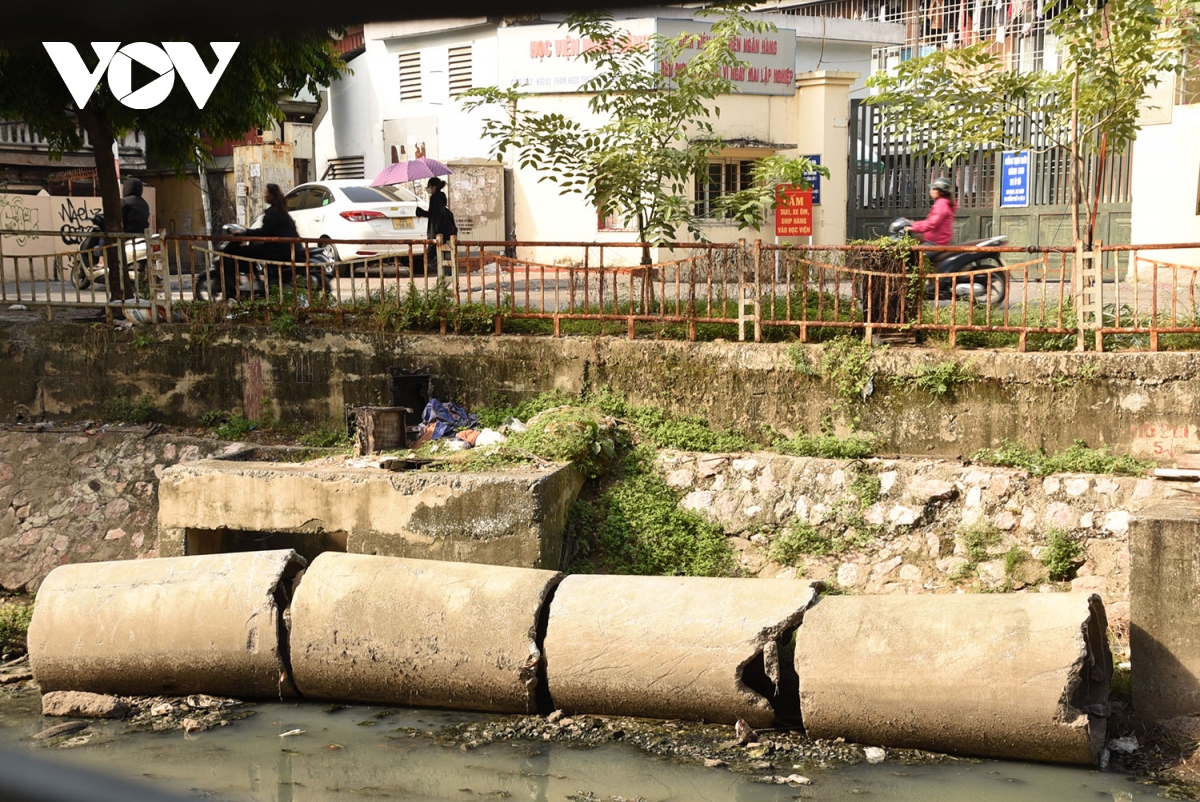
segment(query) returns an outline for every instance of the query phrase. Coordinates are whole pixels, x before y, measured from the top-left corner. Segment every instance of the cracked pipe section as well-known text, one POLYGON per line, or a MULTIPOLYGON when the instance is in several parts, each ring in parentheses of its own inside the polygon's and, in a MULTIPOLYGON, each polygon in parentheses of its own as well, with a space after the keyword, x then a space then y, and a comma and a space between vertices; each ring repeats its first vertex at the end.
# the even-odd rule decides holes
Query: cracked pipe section
POLYGON ((791 666, 779 666, 779 654, 788 652, 788 641, 817 594, 812 584, 804 581, 647 576, 573 575, 563 580, 555 593, 545 640, 547 682, 555 706, 574 712, 670 719, 688 719, 733 724, 741 717, 754 727, 770 726, 780 715, 796 706, 785 699, 791 666))
POLYGON ((538 630, 543 608, 563 575, 555 571, 327 552, 315 558, 297 586, 291 612, 291 661, 298 689, 308 698, 449 708, 490 712, 537 713, 542 658, 538 630))
POLYGON ((1107 699, 1112 677, 1112 657, 1106 638, 1107 620, 1100 596, 1071 593, 1022 594, 843 596, 824 597, 808 612, 797 636, 795 657, 805 729, 812 738, 843 738, 853 742, 979 756, 1077 764, 1097 764, 1105 743, 1107 699))
POLYGON ((139 696, 206 694, 245 698, 282 698, 296 696, 286 668, 286 634, 279 600, 281 591, 304 565, 304 560, 291 550, 61 565, 50 573, 39 589, 27 640, 31 669, 42 692, 68 690, 139 696))

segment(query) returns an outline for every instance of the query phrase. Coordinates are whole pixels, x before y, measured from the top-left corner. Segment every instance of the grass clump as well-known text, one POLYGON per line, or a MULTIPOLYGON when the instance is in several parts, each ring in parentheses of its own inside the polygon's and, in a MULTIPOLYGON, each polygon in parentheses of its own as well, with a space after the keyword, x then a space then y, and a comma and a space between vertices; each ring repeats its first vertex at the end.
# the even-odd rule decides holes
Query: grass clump
POLYGON ((833 553, 835 546, 834 539, 809 523, 793 519, 792 524, 771 542, 768 555, 771 560, 782 565, 795 565, 802 556, 824 556, 833 553))
POLYGON ((245 417, 238 413, 229 413, 222 411, 211 411, 204 414, 201 419, 203 424, 221 439, 226 440, 240 440, 259 427, 258 423, 245 417))
POLYGON ((976 381, 978 377, 974 371, 971 361, 964 366, 955 361, 949 360, 937 363, 925 363, 910 374, 897 377, 897 383, 926 393, 936 398, 953 397, 955 390, 961 385, 976 381))
POLYGON ((33 610, 32 600, 28 601, 6 599, 0 601, 0 654, 24 653, 26 649, 27 632, 32 618, 33 610))
POLYGON ((851 336, 842 336, 834 339, 825 344, 821 364, 821 374, 831 386, 837 396, 847 399, 858 398, 872 374, 868 367, 876 352, 886 351, 887 345, 877 348, 862 338, 851 336))
POLYGON ((972 456, 973 461, 1001 467, 1014 467, 1026 470, 1033 476, 1042 476, 1058 473, 1118 474, 1140 476, 1154 467, 1154 462, 1138 460, 1128 455, 1113 455, 1107 447, 1097 449, 1089 448, 1083 440, 1077 440, 1066 450, 1050 455, 1042 448, 1033 449, 1006 438, 998 448, 981 449, 972 456))
POLYGON ((298 438, 298 442, 302 445, 317 448, 331 448, 350 447, 353 443, 353 439, 344 427, 335 427, 320 429, 306 432, 298 438))
POLYGON ((592 501, 582 501, 573 506, 568 525, 568 532, 578 539, 583 553, 572 564, 572 571, 600 571, 619 574, 654 575, 725 576, 733 574, 733 555, 719 526, 696 512, 679 508, 680 493, 669 486, 655 470, 653 452, 643 445, 624 454, 613 478, 592 501))
POLYGON ((853 434, 847 437, 841 438, 831 434, 820 434, 814 435, 801 433, 790 439, 779 439, 772 445, 773 449, 787 455, 805 457, 816 457, 832 459, 856 459, 871 456, 877 448, 877 438, 870 434, 853 434))
POLYGON ((1048 571, 1051 581, 1066 581, 1072 578, 1084 555, 1083 547, 1062 530, 1051 529, 1046 532, 1046 546, 1041 557, 1041 561, 1048 571))
POLYGON ((1018 545, 1013 545, 1004 556, 1004 567, 1006 576, 1012 578, 1015 574, 1017 570, 1027 559, 1028 555, 1018 545))
POLYGON ((156 411, 153 402, 153 398, 148 392, 133 400, 126 392, 106 400, 103 405, 103 413, 106 418, 123 423, 138 424, 144 424, 153 420, 156 411))
POLYGON ((966 550, 969 563, 973 566, 988 559, 988 549, 998 543, 1000 539, 1000 530, 988 522, 981 520, 960 533, 960 538, 966 550))

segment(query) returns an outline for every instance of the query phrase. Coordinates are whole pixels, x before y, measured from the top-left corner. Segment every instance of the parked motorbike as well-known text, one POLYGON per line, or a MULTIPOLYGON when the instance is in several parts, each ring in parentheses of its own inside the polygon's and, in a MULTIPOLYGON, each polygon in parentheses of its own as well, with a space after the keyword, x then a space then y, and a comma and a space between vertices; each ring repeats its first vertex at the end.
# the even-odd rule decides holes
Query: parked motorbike
MULTIPOLYGON (((282 283, 293 287, 303 283, 307 272, 308 287, 311 291, 328 292, 331 287, 335 266, 323 245, 314 243, 307 246, 307 270, 302 251, 298 254, 294 269, 283 269, 282 283)), ((243 259, 236 260, 238 284, 237 297, 243 298, 254 297, 264 298, 267 294, 269 277, 271 291, 277 291, 279 271, 279 266, 243 259), (273 268, 268 278, 268 267, 273 268)), ((193 292, 196 300, 209 301, 223 299, 222 286, 222 257, 231 241, 222 241, 216 244, 216 252, 204 276, 197 279, 193 292)), ((235 222, 222 225, 222 234, 233 237, 245 236, 249 229, 235 222)))
MULTIPOLYGON (((94 284, 107 284, 108 272, 106 261, 108 240, 104 227, 104 212, 98 212, 92 219, 93 227, 77 252, 68 257, 68 265, 72 284, 79 290, 86 290, 94 284)), ((140 286, 144 286, 150 250, 144 237, 122 238, 127 277, 140 286)))
MULTIPOLYGON (((926 252, 936 274, 943 277, 928 280, 925 289, 925 300, 949 301, 954 295, 960 298, 973 298, 976 303, 997 305, 1003 303, 1007 292, 1007 275, 997 255, 993 253, 963 252, 934 253, 926 252), (990 271, 986 273, 966 274, 973 266, 990 271)), ((1004 245, 1007 241, 1005 234, 994 237, 954 244, 960 246, 973 246, 988 247, 1004 245)), ((906 218, 898 218, 889 225, 889 235, 894 239, 901 239, 905 234, 905 229, 912 225, 912 221, 906 218)))

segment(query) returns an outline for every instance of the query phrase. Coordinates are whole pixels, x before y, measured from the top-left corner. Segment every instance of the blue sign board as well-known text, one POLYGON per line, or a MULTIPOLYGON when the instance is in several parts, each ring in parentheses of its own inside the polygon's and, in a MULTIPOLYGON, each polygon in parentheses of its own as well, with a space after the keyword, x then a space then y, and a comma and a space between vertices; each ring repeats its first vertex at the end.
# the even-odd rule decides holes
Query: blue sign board
MULTIPOLYGON (((810 172, 803 175, 804 180, 810 184, 812 192, 812 203, 815 205, 820 203, 821 174, 817 172, 810 172)), ((816 165, 821 165, 821 155, 808 155, 807 158, 816 165)))
POLYGON ((1002 154, 1001 171, 1001 192, 1000 207, 1029 207, 1029 181, 1030 153, 1026 151, 1007 151, 1002 154))

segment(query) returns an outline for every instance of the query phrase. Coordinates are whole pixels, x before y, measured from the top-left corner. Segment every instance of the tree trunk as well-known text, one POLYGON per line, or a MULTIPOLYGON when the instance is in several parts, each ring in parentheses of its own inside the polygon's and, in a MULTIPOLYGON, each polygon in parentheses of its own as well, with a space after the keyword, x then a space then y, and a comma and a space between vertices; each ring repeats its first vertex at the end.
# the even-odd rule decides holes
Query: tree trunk
MULTIPOLYGON (((123 233, 123 227, 120 186, 112 154, 115 138, 108 120, 95 110, 94 102, 77 111, 78 117, 91 142, 102 201, 106 231, 109 235, 123 233)), ((117 237, 109 236, 105 256, 107 271, 106 283, 110 300, 117 300, 132 297, 132 288, 127 286, 126 272, 123 268, 123 254, 119 253, 121 242, 117 237)))
POLYGON ((1073 78, 1072 91, 1071 152, 1070 156, 1071 172, 1071 204, 1073 235, 1074 241, 1079 241, 1082 235, 1079 208, 1082 200, 1080 168, 1079 127, 1078 97, 1079 87, 1079 68, 1076 64, 1073 78))

